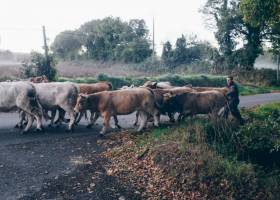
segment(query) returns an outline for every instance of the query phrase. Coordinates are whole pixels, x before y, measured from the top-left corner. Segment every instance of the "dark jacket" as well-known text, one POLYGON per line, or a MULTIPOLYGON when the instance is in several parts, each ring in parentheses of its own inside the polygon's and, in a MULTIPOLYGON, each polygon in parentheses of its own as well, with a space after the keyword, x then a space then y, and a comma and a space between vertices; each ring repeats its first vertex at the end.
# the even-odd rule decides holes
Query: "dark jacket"
POLYGON ((239 94, 238 85, 237 87, 236 83, 233 82, 229 87, 228 85, 229 91, 226 95, 228 97, 229 101, 233 101, 237 103, 239 103, 239 94))

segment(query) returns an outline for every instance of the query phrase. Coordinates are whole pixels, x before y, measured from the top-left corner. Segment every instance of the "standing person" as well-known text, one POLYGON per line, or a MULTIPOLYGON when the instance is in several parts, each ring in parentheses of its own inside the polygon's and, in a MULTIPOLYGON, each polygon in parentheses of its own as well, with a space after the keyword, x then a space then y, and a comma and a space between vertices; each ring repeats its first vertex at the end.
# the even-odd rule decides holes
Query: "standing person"
POLYGON ((238 108, 238 105, 240 101, 239 98, 239 92, 237 84, 233 81, 233 77, 232 76, 228 76, 227 79, 227 86, 229 89, 229 93, 228 91, 226 95, 228 99, 228 106, 225 108, 223 116, 226 118, 228 117, 229 112, 229 110, 232 114, 240 123, 242 125, 244 124, 244 120, 242 117, 238 108))

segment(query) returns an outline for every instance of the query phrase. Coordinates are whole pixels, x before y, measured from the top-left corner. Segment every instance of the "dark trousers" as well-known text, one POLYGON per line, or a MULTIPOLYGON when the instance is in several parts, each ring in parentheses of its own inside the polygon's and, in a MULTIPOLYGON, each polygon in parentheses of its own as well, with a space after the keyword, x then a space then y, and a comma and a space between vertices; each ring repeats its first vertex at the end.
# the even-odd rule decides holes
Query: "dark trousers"
POLYGON ((242 117, 238 108, 239 100, 231 100, 228 102, 228 106, 226 106, 224 111, 223 115, 225 118, 229 118, 228 117, 229 112, 231 112, 231 114, 241 123, 239 124, 244 124, 244 119, 242 117))

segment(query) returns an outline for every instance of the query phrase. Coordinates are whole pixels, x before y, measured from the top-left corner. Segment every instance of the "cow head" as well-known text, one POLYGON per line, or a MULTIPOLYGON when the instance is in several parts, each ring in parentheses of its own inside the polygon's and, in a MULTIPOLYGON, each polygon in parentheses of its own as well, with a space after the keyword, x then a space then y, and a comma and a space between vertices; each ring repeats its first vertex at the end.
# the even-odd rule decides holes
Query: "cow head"
POLYGON ((145 82, 143 86, 146 87, 153 89, 156 89, 157 87, 157 82, 156 82, 149 81, 145 82))
POLYGON ((172 93, 174 92, 170 92, 163 94, 163 98, 164 102, 169 102, 172 98, 176 96, 177 95, 172 93))
POLYGON ((84 94, 79 94, 79 96, 78 96, 76 104, 74 110, 77 114, 78 113, 83 110, 86 110, 87 106, 87 103, 88 95, 84 94))

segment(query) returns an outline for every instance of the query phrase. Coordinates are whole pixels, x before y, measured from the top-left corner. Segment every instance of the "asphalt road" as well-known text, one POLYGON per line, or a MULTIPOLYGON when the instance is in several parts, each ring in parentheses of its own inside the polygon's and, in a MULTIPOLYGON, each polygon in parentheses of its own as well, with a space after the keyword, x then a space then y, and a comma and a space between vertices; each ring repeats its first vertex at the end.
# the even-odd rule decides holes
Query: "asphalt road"
MULTIPOLYGON (((46 134, 32 132, 26 135, 20 135, 18 130, 13 128, 18 121, 18 117, 17 113, 0 113, 0 200, 11 200, 34 194, 44 188, 44 184, 46 184, 46 180, 53 179, 70 174, 78 168, 81 164, 85 162, 88 157, 86 156, 90 151, 90 157, 94 156, 98 160, 99 152, 102 150, 98 144, 98 132, 100 131, 102 122, 99 118, 97 125, 90 129, 85 128, 87 122, 83 120, 79 126, 74 128, 74 133, 64 133, 65 127, 55 128, 46 127, 46 134)), ((241 97, 240 107, 250 107, 261 104, 280 101, 280 93, 274 93, 272 94, 262 94, 258 95, 241 97)), ((125 129, 134 129, 133 124, 136 115, 132 114, 125 116, 119 116, 120 125, 125 129)), ((104 197, 105 193, 96 193, 95 199, 116 199, 127 191, 123 188, 114 190, 114 194, 109 197, 104 197)), ((112 180, 110 183, 103 182, 102 184, 108 185, 112 184, 112 180)), ((30 197, 25 199, 35 199, 30 197)), ((102 163, 99 167, 102 168, 102 163)))

